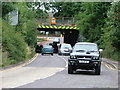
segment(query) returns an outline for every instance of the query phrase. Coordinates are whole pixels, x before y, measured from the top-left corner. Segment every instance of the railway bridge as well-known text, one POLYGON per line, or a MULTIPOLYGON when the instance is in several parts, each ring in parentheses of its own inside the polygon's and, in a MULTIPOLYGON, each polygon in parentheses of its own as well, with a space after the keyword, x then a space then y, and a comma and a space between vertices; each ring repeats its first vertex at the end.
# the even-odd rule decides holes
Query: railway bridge
POLYGON ((37 18, 38 22, 38 26, 37 30, 42 31, 54 31, 52 32, 57 31, 61 32, 61 33, 64 37, 64 43, 68 43, 72 45, 73 47, 74 45, 77 41, 79 34, 79 27, 78 29, 76 22, 77 24, 77 20, 75 18, 67 17, 57 17, 53 18, 45 17, 40 17, 38 20, 37 18))

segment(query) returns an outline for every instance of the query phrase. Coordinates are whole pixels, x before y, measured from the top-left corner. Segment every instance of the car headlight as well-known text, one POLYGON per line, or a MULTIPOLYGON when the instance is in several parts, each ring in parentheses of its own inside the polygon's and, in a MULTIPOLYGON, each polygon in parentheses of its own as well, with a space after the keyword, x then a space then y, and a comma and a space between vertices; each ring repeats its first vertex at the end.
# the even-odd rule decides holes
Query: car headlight
POLYGON ((98 60, 99 58, 99 56, 93 56, 92 59, 94 60, 98 60))
POLYGON ((72 59, 76 59, 76 56, 72 55, 69 57, 72 59))

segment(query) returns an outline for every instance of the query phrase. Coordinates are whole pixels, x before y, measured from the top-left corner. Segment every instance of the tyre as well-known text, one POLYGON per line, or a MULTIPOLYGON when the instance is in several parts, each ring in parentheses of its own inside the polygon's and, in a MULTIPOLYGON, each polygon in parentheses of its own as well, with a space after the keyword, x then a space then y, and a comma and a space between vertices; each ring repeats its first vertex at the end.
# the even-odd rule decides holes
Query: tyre
POLYGON ((68 74, 73 74, 73 67, 70 65, 68 65, 68 74))
POLYGON ((44 55, 42 52, 41 55, 44 55))
POLYGON ((53 56, 53 52, 51 55, 53 56))
POLYGON ((99 64, 95 69, 95 75, 100 75, 101 70, 101 66, 99 64))
POLYGON ((58 53, 58 55, 61 55, 61 53, 58 53))

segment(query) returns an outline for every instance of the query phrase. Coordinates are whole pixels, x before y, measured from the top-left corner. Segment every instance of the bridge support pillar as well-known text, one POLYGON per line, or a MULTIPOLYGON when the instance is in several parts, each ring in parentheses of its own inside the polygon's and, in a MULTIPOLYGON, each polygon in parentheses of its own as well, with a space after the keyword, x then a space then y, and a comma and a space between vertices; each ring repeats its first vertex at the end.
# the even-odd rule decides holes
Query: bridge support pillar
POLYGON ((70 31, 65 31, 64 38, 64 43, 68 43, 72 45, 73 47, 77 41, 77 40, 79 36, 79 30, 70 30, 72 31, 68 30, 70 31))

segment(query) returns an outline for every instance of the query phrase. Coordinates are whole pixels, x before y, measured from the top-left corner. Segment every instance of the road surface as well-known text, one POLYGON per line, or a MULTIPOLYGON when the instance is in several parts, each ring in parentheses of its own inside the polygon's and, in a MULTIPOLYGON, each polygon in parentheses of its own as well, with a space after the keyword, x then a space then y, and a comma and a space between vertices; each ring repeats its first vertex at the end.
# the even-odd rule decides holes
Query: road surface
POLYGON ((54 56, 49 55, 45 55, 43 56, 40 54, 38 54, 35 60, 34 60, 30 63, 22 66, 11 69, 5 70, 0 72, 2 75, 1 80, 2 78, 2 88, 118 88, 118 70, 115 70, 110 67, 106 62, 102 62, 102 70, 101 75, 94 75, 93 72, 85 71, 77 71, 77 73, 75 74, 68 74, 67 71, 68 56, 60 56, 56 54, 52 55, 54 56))

